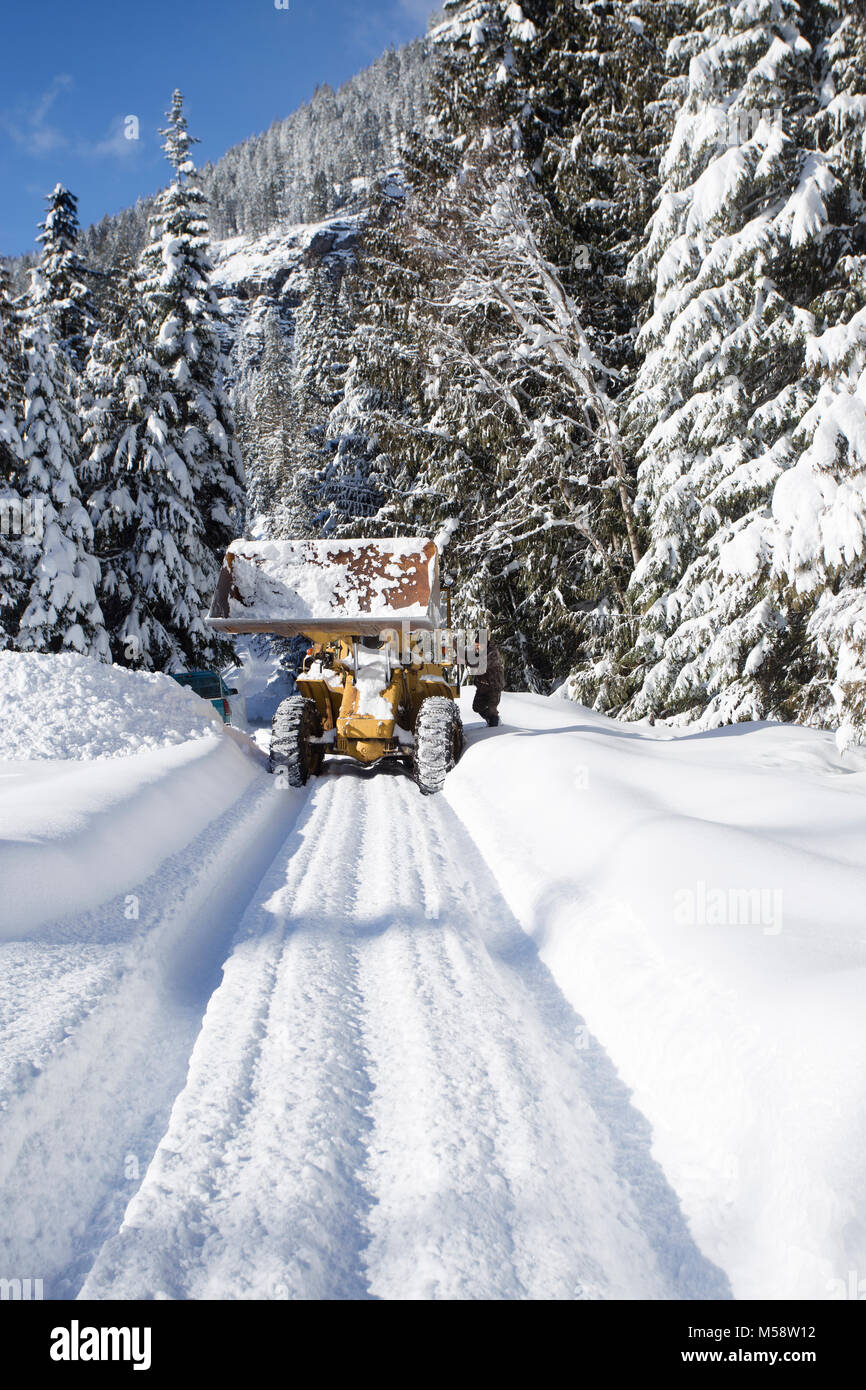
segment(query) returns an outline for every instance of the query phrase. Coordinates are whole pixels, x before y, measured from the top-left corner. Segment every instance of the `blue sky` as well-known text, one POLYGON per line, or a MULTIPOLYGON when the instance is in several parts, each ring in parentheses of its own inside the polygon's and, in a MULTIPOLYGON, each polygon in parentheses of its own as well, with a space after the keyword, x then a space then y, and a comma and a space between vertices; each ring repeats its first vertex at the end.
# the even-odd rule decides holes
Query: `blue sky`
POLYGON ((198 162, 216 159, 229 147, 289 113, 325 81, 335 87, 376 58, 391 43, 397 45, 424 32, 432 0, 289 0, 286 10, 271 0, 41 0, 5 6, 3 82, 0 86, 0 255, 14 255, 32 248, 46 193, 59 181, 79 196, 79 214, 84 225, 130 204, 165 183, 167 170, 156 133, 175 86, 184 92, 191 132, 202 139, 195 151, 198 162), (125 123, 131 115, 138 118, 139 139, 125 138, 125 123))

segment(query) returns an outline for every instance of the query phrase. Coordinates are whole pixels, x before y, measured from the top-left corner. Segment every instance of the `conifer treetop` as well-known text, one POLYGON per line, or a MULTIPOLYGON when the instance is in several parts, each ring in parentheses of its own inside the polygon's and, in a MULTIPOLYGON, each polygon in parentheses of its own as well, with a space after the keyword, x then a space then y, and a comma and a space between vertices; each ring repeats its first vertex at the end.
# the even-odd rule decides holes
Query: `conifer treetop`
POLYGON ((47 296, 51 301, 58 341, 77 371, 83 368, 97 322, 97 313, 87 281, 90 273, 80 257, 78 246, 80 231, 76 196, 59 183, 47 197, 48 208, 37 239, 42 246, 41 271, 47 284, 47 296))
POLYGON ((78 226, 77 197, 58 182, 52 192, 45 197, 48 207, 44 222, 39 224, 38 242, 55 248, 59 251, 71 251, 78 237, 78 226))
POLYGON ((195 172, 195 165, 189 154, 192 145, 200 142, 198 138, 191 135, 188 130, 186 117, 183 112, 183 96, 178 88, 173 92, 170 109, 165 113, 169 124, 158 133, 166 138, 162 147, 175 170, 178 181, 182 181, 184 176, 195 172))

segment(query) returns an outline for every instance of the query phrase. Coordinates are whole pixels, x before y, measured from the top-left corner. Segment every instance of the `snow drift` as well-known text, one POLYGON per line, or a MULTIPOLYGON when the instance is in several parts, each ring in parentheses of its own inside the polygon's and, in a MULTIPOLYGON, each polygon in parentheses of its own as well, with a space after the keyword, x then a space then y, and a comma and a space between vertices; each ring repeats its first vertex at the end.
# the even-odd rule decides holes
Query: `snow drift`
POLYGON ((7 759, 94 759, 124 757, 194 739, 218 735, 222 720, 211 705, 164 674, 130 670, 76 654, 47 655, 0 652, 0 756, 7 759))
POLYGON ((164 675, 134 672, 81 656, 0 653, 1 710, 4 760, 0 762, 0 874, 4 889, 0 912, 0 940, 31 931, 47 921, 63 921, 112 897, 153 872, 167 856, 183 847, 238 798, 256 774, 256 764, 244 754, 242 735, 223 737, 223 723, 211 704, 164 675))
POLYGON ((482 735, 448 779, 444 793, 478 844, 513 910, 598 1045, 610 1056, 654 1130, 654 1152, 677 1193, 701 1251, 729 1275, 735 1298, 829 1298, 846 1285, 850 1270, 866 1271, 866 1231, 862 1196, 866 1183, 866 1029, 862 1002, 866 985, 866 759, 857 753, 840 756, 831 734, 787 725, 743 724, 700 734, 621 724, 557 699, 505 695, 502 713, 508 728, 482 735))

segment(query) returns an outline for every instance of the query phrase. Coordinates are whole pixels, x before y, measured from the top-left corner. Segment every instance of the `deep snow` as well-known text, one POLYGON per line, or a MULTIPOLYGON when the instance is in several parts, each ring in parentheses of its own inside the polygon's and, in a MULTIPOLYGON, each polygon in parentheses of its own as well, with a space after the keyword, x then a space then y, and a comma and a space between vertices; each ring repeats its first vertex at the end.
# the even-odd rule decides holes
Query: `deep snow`
POLYGON ((511 695, 502 703, 506 730, 483 735, 446 783, 445 794, 482 852, 508 902, 565 994, 614 1063, 654 1130, 653 1151, 678 1194, 700 1249, 728 1273, 736 1298, 828 1298, 853 1270, 866 1271, 866 1013, 866 759, 862 753, 839 754, 832 734, 793 726, 742 724, 699 734, 620 724, 561 700, 511 695))
POLYGON ((1 763, 5 917, 0 947, 0 1266, 44 1277, 48 1297, 82 1291, 100 1297, 829 1297, 866 1263, 863 979, 866 960, 866 774, 861 754, 840 756, 830 735, 798 728, 743 725, 701 736, 616 724, 561 700, 505 695, 502 728, 489 732, 464 708, 469 747, 439 797, 422 798, 404 772, 329 761, 324 775, 299 793, 276 788, 255 745, 234 731, 117 759, 1 763))
POLYGON ((3 759, 89 759, 130 756, 144 750, 158 748, 217 733, 221 719, 214 707, 163 673, 135 671, 76 654, 48 655, 0 651, 0 753, 3 759))

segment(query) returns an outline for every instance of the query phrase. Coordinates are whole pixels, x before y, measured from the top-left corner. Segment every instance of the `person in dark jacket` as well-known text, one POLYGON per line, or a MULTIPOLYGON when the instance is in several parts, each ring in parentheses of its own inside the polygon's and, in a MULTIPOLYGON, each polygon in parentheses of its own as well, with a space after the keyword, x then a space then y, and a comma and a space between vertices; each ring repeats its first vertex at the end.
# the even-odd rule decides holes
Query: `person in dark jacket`
MULTIPOLYGON (((475 694, 472 707, 473 711, 481 715, 490 727, 498 726, 499 722, 498 706, 504 685, 504 671, 502 657, 497 647, 488 638, 486 670, 475 675, 475 694)), ((476 653, 480 646, 476 641, 476 653)))

